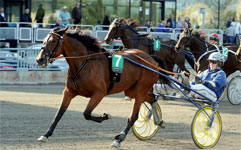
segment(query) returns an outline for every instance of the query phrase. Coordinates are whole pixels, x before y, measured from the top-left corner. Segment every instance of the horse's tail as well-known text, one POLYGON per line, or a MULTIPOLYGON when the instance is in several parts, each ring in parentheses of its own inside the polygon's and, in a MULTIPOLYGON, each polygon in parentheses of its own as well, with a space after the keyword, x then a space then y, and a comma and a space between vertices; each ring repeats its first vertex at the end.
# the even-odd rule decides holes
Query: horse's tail
MULTIPOLYGON (((158 66, 166 70, 166 63, 159 57, 155 55, 151 55, 151 57, 160 65, 158 66)), ((170 87, 171 85, 170 79, 169 81, 166 77, 159 75, 159 77, 160 83, 169 85, 170 87)), ((159 72, 164 74, 167 75, 168 75, 166 72, 160 71, 159 72)))

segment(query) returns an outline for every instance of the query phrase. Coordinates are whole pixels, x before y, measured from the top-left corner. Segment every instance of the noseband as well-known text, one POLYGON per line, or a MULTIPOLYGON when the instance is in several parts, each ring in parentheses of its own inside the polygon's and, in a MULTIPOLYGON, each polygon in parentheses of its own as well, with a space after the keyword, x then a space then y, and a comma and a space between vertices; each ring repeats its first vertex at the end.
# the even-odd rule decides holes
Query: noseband
MULTIPOLYGON (((119 21, 114 23, 116 24, 115 25, 117 28, 114 35, 117 35, 119 31, 121 28, 122 23, 119 21)), ((114 37, 114 39, 115 39, 115 38, 114 37)))
POLYGON ((48 35, 48 37, 46 41, 46 43, 47 43, 49 39, 51 36, 51 35, 55 34, 56 35, 60 38, 58 41, 58 43, 54 49, 53 51, 49 50, 46 44, 45 43, 45 47, 42 47, 40 48, 45 50, 45 54, 44 55, 47 59, 49 62, 49 59, 54 58, 55 55, 59 49, 60 45, 63 43, 63 39, 64 37, 56 33, 52 32, 51 31, 48 35))
POLYGON ((186 35, 186 36, 182 38, 186 38, 187 40, 184 44, 184 46, 185 48, 191 38, 192 37, 192 33, 191 35, 190 30, 186 35))

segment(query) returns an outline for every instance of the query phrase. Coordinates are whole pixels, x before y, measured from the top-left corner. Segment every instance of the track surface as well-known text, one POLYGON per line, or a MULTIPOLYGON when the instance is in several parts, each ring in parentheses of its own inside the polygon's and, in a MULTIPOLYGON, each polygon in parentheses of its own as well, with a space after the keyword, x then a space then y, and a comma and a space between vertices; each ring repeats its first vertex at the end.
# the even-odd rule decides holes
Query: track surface
MULTIPOLYGON (((123 94, 112 95, 104 98, 100 105, 95 109, 94 114, 102 114, 106 111, 112 115, 113 119, 105 121, 100 124, 90 121, 86 121, 82 113, 87 104, 88 99, 80 96, 74 98, 69 108, 58 125, 54 133, 47 143, 40 143, 36 140, 48 129, 61 102, 62 91, 65 85, 0 85, 0 121, 1 125, 0 130, 0 150, 14 150, 18 149, 27 150, 73 150, 77 149, 90 150, 97 150, 115 149, 109 146, 116 135, 120 133, 125 126, 129 115, 132 109, 132 102, 123 100, 123 94)), ((195 113, 197 108, 185 101, 177 101, 170 100, 166 101, 159 101, 163 113, 163 117, 166 122, 166 129, 159 129, 158 133, 151 140, 143 141, 138 140, 130 131, 125 141, 121 145, 120 149, 127 150, 144 150, 148 149, 152 150, 167 149, 197 149, 191 138, 191 122, 195 113)), ((223 101, 220 105, 219 111, 222 118, 223 128, 223 132, 219 141, 213 149, 230 149, 237 150, 241 149, 241 107, 232 105, 227 101, 223 101)))

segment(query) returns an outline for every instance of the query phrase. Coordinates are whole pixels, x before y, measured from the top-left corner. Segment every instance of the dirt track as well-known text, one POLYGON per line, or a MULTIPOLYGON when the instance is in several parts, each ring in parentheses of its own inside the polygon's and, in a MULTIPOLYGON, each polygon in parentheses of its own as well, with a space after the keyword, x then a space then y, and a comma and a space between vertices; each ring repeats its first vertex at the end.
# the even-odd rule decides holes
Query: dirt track
MULTIPOLYGON (((68 110, 58 125, 54 133, 47 143, 40 143, 36 140, 47 130, 51 123, 61 101, 61 95, 64 85, 13 85, 0 85, 0 113, 1 117, 0 140, 0 150, 33 149, 50 150, 57 149, 69 150, 82 149, 86 150, 115 149, 109 146, 113 141, 115 135, 119 134, 121 130, 125 127, 127 120, 132 108, 132 101, 123 101, 123 95, 119 94, 106 97, 93 113, 97 114, 102 114, 107 111, 112 115, 113 119, 104 122, 100 124, 90 121, 86 121, 82 113, 86 106, 88 99, 81 97, 76 97, 72 102, 68 110)), ((185 101, 159 101, 162 109, 163 117, 166 122, 166 129, 159 129, 158 133, 150 140, 144 141, 138 140, 131 131, 129 133, 125 141, 121 145, 121 149, 127 150, 132 149, 136 150, 143 149, 148 149, 152 150, 157 149, 198 149, 192 141, 191 132, 191 123, 197 108, 185 101)), ((230 149, 237 150, 241 149, 241 107, 232 105, 226 101, 220 104, 219 111, 222 117, 223 129, 221 138, 214 149, 230 149)))

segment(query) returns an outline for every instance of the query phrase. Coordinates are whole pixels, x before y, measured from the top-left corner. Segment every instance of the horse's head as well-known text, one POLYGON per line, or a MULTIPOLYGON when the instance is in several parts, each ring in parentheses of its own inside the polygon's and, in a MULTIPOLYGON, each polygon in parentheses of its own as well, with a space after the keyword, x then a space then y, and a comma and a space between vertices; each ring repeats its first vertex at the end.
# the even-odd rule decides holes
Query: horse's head
POLYGON ((123 20, 125 19, 119 18, 117 19, 115 19, 111 24, 109 28, 109 30, 105 38, 105 40, 107 44, 112 44, 113 40, 116 39, 117 39, 122 36, 122 30, 124 29, 124 25, 123 20))
POLYGON ((44 66, 45 68, 50 61, 51 64, 52 60, 51 59, 55 57, 58 57, 61 53, 62 55, 63 49, 63 41, 64 39, 63 34, 68 28, 61 30, 57 29, 59 28, 54 28, 56 29, 51 30, 48 34, 44 39, 43 41, 43 45, 37 57, 36 56, 36 61, 39 66, 43 68, 44 66), (58 30, 57 32, 55 31, 58 30))
POLYGON ((190 38, 192 37, 192 29, 185 28, 183 32, 179 35, 179 39, 176 45, 175 46, 175 50, 176 52, 180 52, 184 49, 186 48, 184 47, 188 47, 190 38))

